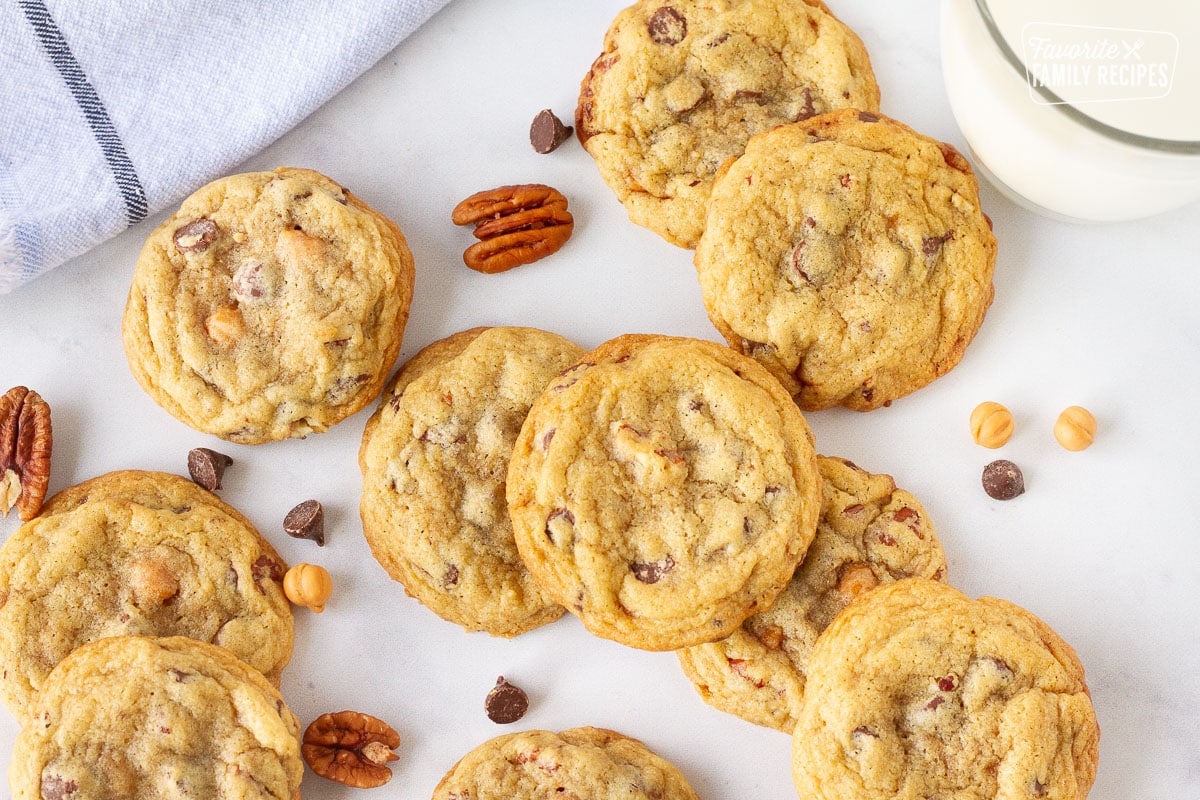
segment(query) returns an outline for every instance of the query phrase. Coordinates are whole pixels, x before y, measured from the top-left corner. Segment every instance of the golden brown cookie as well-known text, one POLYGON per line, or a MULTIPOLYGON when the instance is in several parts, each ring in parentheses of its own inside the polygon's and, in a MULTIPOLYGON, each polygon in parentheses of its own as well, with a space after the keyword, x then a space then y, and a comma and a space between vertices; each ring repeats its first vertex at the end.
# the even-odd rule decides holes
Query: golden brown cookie
POLYGON ((286 566, 272 547, 239 512, 187 479, 166 473, 125 471, 103 475, 58 493, 46 503, 40 516, 18 528, 0 550, 0 698, 17 718, 28 722, 30 705, 55 665, 81 644, 115 635, 184 636, 221 645, 277 683, 293 649, 293 616, 281 584, 286 566))
POLYGON ((602 176, 627 209, 630 219, 682 247, 695 247, 705 224, 705 208, 713 177, 722 163, 741 154, 749 137, 778 125, 840 108, 878 109, 879 91, 863 43, 818 0, 641 0, 618 14, 605 37, 603 50, 582 82, 576 115, 577 137, 594 158, 602 176))
POLYGON ((806 411, 841 405, 858 410, 873 410, 923 386, 956 366, 980 325, 992 298, 996 242, 979 204, 978 184, 967 161, 952 148, 878 114, 843 110, 781 127, 756 137, 714 184, 706 231, 694 257, 709 318, 733 348, 751 355, 769 368, 806 411))
POLYGON ((873 800, 938 797, 960 800, 1039 800, 1084 800, 1092 784, 1097 766, 1099 731, 1082 667, 1074 651, 1040 619, 1008 601, 987 597, 975 601, 940 582, 908 578, 865 593, 840 614, 821 636, 809 657, 808 682, 793 741, 793 773, 800 796, 814 800, 873 800))
POLYGON ((407 591, 440 616, 466 628, 512 637, 558 618, 564 610, 544 593, 527 571, 516 548, 504 495, 509 457, 530 405, 554 376, 584 355, 582 348, 553 333, 526 327, 473 328, 427 346, 405 365, 391 383, 365 429, 359 457, 364 489, 360 508, 365 536, 377 560, 407 591))
POLYGON ((433 800, 542 800, 546 798, 587 798, 591 800, 697 800, 697 795, 676 767, 650 750, 640 741, 606 729, 583 727, 557 732, 534 730, 500 736, 483 743, 464 756, 443 778, 434 790, 433 800))
POLYGON ((638 648, 664 651, 725 637, 752 613, 768 607, 787 583, 813 537, 820 508, 821 483, 806 421, 777 382, 753 360, 709 341, 630 334, 607 342, 555 379, 533 405, 514 448, 508 475, 508 502, 518 550, 533 575, 551 597, 577 615, 592 633, 638 648))
POLYGON ((242 443, 258 443, 320 432, 368 404, 380 391, 399 351, 411 299, 414 271, 411 253, 398 227, 335 182, 312 170, 281 168, 275 171, 233 175, 210 183, 185 200, 179 210, 151 234, 139 257, 122 324, 125 349, 132 372, 145 391, 175 417, 196 429, 242 443))
POLYGON ((911 576, 944 580, 947 560, 923 506, 908 492, 898 489, 890 475, 871 474, 842 459, 818 457, 823 484, 823 506, 817 534, 788 585, 771 608, 751 616, 729 638, 676 651, 682 667, 707 703, 755 723, 792 733, 804 691, 808 657, 818 637, 840 611, 857 596, 882 584, 911 576))
POLYGON ((231 800, 299 800, 303 765, 300 752, 299 722, 270 682, 222 648, 182 637, 160 638, 120 636, 95 641, 74 651, 51 672, 34 707, 35 724, 27 725, 17 738, 8 776, 14 800, 82 800, 86 798, 219 798, 231 800))

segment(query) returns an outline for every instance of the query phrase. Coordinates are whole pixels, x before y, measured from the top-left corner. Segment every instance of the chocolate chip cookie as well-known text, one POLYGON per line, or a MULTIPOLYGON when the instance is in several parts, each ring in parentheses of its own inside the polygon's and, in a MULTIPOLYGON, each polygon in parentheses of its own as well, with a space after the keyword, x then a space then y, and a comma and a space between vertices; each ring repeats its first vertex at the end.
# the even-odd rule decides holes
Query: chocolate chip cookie
POLYGON ((818 636, 844 607, 859 594, 884 583, 907 577, 945 578, 946 560, 939 541, 922 505, 908 492, 898 489, 890 475, 871 474, 845 460, 821 456, 818 461, 823 483, 823 507, 815 538, 788 585, 771 608, 751 616, 729 638, 676 651, 682 667, 706 702, 743 719, 791 733, 795 726, 798 707, 804 693, 807 659, 818 636))
POLYGON ((584 355, 582 348, 553 333, 530 328, 498 327, 470 329, 429 345, 408 362, 394 378, 366 427, 359 457, 364 487, 360 508, 365 536, 377 560, 407 591, 440 616, 473 631, 483 630, 498 636, 513 636, 558 618, 563 611, 532 579, 517 551, 505 501, 505 483, 509 457, 530 405, 554 376, 584 355))
POLYGON ((79 798, 207 798, 299 800, 302 775, 298 720, 269 681, 222 648, 182 637, 160 638, 117 636, 84 645, 63 660, 49 675, 33 709, 34 724, 27 725, 17 738, 8 776, 14 800, 73 800, 79 798))
POLYGON ((434 790, 433 800, 542 800, 546 798, 588 798, 594 800, 696 800, 697 795, 676 767, 650 750, 641 742, 613 731, 591 727, 582 727, 557 732, 534 730, 495 737, 470 751, 445 775, 434 790))
POLYGON ((814 536, 821 503, 821 481, 807 423, 778 383, 753 360, 712 342, 652 335, 626 335, 604 344, 552 381, 532 407, 516 443, 508 472, 508 502, 518 550, 533 575, 552 598, 576 614, 592 633, 641 649, 666 650, 724 638, 748 616, 769 607, 785 586, 814 536))
POLYGON ((955 367, 981 324, 992 299, 996 241, 979 203, 978 184, 967 162, 956 150, 878 114, 843 110, 774 129, 751 140, 744 155, 729 166, 714 184, 705 233, 694 257, 708 315, 732 347, 762 362, 808 411, 839 405, 869 411, 920 388, 955 367))
POLYGON ((28 721, 30 704, 54 666, 81 644, 106 637, 127 634, 155 636, 183 635, 225 647, 276 683, 293 650, 293 616, 280 584, 286 568, 276 552, 240 513, 191 481, 165 473, 122 471, 92 479, 59 493, 46 503, 40 516, 18 528, 0 550, 0 698, 18 719, 28 721))
POLYGON ((310 170, 282 168, 275 171, 228 176, 201 188, 150 235, 139 257, 124 316, 123 335, 127 358, 137 382, 166 410, 195 429, 241 443, 258 443, 320 432, 365 406, 378 394, 398 354, 412 296, 414 264, 403 235, 393 223, 329 178, 310 170))
POLYGON ((641 0, 620 13, 607 31, 602 52, 582 82, 576 114, 577 137, 594 158, 604 180, 624 204, 631 220, 679 246, 694 248, 705 225, 705 208, 713 178, 722 163, 741 154, 750 136, 782 124, 840 108, 878 109, 879 91, 863 43, 818 0, 641 0))
POLYGON ((1040 619, 1008 601, 987 597, 974 601, 942 583, 915 578, 898 581, 864 594, 839 615, 821 636, 809 657, 808 681, 793 740, 793 773, 800 796, 817 800, 880 800, 901 797, 1005 798, 1083 800, 1093 783, 1097 763, 1099 732, 1082 667, 1074 651, 1040 619))

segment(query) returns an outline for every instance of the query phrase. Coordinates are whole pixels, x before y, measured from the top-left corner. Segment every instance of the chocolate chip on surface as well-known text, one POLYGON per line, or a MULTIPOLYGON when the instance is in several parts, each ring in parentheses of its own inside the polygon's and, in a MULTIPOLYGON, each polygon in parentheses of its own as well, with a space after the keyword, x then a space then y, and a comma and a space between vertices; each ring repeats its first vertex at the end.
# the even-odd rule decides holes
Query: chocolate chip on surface
POLYGON ((57 775, 46 773, 42 776, 41 787, 41 796, 47 800, 68 800, 74 796, 78 788, 76 781, 65 779, 57 775))
POLYGON ((214 491, 222 488, 221 482, 225 469, 233 463, 233 459, 226 455, 207 448, 195 448, 189 452, 187 460, 190 477, 197 484, 210 491, 214 491))
POLYGON ((323 508, 320 502, 314 499, 310 499, 302 502, 290 510, 285 516, 283 523, 284 530, 290 537, 314 540, 319 546, 323 546, 325 542, 324 529, 324 515, 323 508))
POLYGON ((542 109, 535 117, 531 125, 529 134, 532 147, 538 154, 547 154, 556 149, 572 135, 573 127, 565 125, 550 109, 542 109))
POLYGON ((1025 492, 1023 476, 1019 467, 1009 460, 1001 459, 992 462, 985 466, 982 476, 982 484, 985 491, 992 498, 1002 500, 1010 500, 1025 492))
POLYGON ((522 718, 528 710, 528 699, 526 694, 523 690, 507 681, 501 675, 497 680, 496 684, 489 692, 485 699, 485 712, 492 721, 499 724, 506 724, 514 722, 522 718))
POLYGON ((642 583, 651 584, 657 583, 663 576, 675 567, 675 562, 669 554, 664 560, 653 562, 634 562, 630 564, 630 570, 634 573, 634 577, 642 583))
POLYGON ((212 219, 202 218, 193 221, 177 229, 173 236, 173 240, 178 250, 185 253, 196 252, 201 252, 207 249, 217 237, 218 227, 212 219))
POLYGON ((687 34, 687 24, 685 18, 676 10, 669 6, 662 6, 653 13, 648 21, 648 32, 652 40, 659 44, 673 46, 683 41, 687 34))

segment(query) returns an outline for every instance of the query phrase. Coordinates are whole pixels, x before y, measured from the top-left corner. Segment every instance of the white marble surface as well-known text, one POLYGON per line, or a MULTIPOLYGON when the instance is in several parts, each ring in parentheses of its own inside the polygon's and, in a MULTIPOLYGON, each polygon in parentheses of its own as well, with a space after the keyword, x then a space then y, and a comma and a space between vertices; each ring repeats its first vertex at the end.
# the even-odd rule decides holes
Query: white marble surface
MULTIPOLYGON (((870 415, 837 410, 808 415, 821 450, 888 473, 923 500, 948 550, 951 581, 971 595, 996 594, 1025 606, 1046 620, 1077 649, 1085 665, 1103 732, 1095 800, 1181 800, 1200 796, 1200 537, 1194 509, 1200 433, 1197 320, 1200 205, 1142 222, 1101 227, 1074 226, 1036 218, 985 187, 982 199, 1000 240, 995 303, 960 367, 920 392, 870 415), (1016 414, 1016 436, 998 453, 973 445, 966 426, 971 408, 987 398, 1005 402, 1016 414), (1096 445, 1081 454, 1062 451, 1050 434, 1060 408, 1087 405, 1100 420, 1096 445), (998 456, 1023 466, 1029 491, 1009 504, 991 500, 979 489, 980 468, 998 456)), ((53 406, 56 438, 51 491, 119 467, 184 471, 188 448, 211 445, 234 456, 222 497, 244 510, 290 561, 320 562, 334 574, 335 596, 323 614, 297 613, 296 651, 282 688, 301 719, 348 707, 390 720, 404 735, 393 782, 370 797, 426 797, 459 755, 503 729, 484 717, 482 699, 500 673, 528 690, 533 705, 520 726, 553 728, 601 724, 640 738, 679 766, 705 800, 792 796, 788 737, 712 710, 699 700, 671 654, 640 652, 592 637, 571 617, 512 641, 465 633, 411 601, 369 556, 357 516, 360 481, 355 459, 366 410, 322 436, 255 447, 226 444, 182 426, 141 393, 126 367, 119 336, 120 317, 133 263, 154 219, 0 300, 0 389, 21 383, 38 389, 53 406), (325 549, 283 535, 283 513, 306 497, 321 498, 328 510, 329 541, 325 549)), ((632 225, 576 141, 545 157, 532 153, 526 137, 529 120, 543 106, 569 116, 582 78, 622 0, 457 0, 354 85, 245 167, 308 166, 327 172, 395 219, 408 235, 417 263, 416 295, 403 356, 458 329, 481 324, 535 324, 592 346, 624 331, 658 332, 717 338, 704 313, 689 254, 632 225), (537 181, 558 186, 570 197, 578 226, 566 249, 546 261, 497 276, 476 275, 460 263, 469 235, 449 222, 449 210, 462 196, 497 184, 537 181)), ((942 88, 937 47, 937 7, 931 0, 838 0, 836 9, 865 39, 882 87, 884 111, 932 135, 962 145, 942 88)), ((308 774, 302 788, 307 799, 351 798, 359 793, 308 774)), ((6 766, 17 724, 0 713, 0 761, 6 766)), ((15 515, 0 522, 0 537, 16 529, 15 515)))

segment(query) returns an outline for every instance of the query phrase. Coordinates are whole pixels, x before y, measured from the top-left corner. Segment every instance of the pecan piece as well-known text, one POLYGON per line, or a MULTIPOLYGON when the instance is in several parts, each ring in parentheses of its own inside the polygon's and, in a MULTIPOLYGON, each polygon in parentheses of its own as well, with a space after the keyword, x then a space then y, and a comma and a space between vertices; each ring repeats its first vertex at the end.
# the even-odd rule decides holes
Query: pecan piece
POLYGON ((316 775, 356 788, 374 788, 386 784, 393 776, 386 764, 399 758, 393 751, 400 743, 400 735, 384 722, 370 715, 349 710, 321 715, 305 729, 301 750, 304 759, 316 775))
POLYGON ((37 515, 41 509, 49 481, 51 452, 53 443, 50 407, 38 393, 17 385, 0 397, 0 512, 6 516, 15 504, 21 520, 28 521, 37 515))
POLYGON ((474 235, 481 240, 464 251, 464 261, 470 269, 489 274, 498 273, 548 256, 562 247, 573 231, 573 217, 567 209, 567 199, 553 187, 537 184, 503 186, 474 194, 459 203, 452 212, 452 221, 458 225, 476 224, 474 235))

